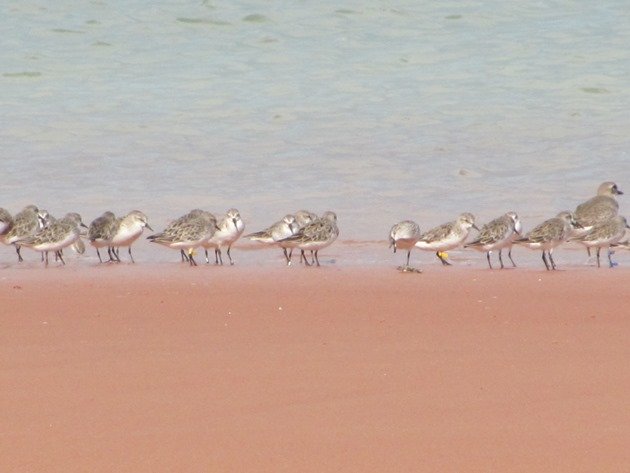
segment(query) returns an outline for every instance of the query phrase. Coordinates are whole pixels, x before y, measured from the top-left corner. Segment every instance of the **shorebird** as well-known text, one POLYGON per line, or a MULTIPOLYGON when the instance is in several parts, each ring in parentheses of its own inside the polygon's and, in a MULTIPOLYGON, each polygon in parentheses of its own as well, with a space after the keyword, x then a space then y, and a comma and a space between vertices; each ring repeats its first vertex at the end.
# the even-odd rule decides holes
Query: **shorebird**
POLYGON ((298 230, 315 221, 318 219, 318 216, 314 213, 307 210, 298 210, 294 215, 298 230))
POLYGON ((14 224, 13 218, 9 212, 5 208, 0 208, 0 237, 4 242, 5 235, 10 231, 14 224))
POLYGON ((511 211, 493 220, 482 227, 478 236, 475 240, 465 245, 465 248, 472 248, 476 250, 486 252, 489 268, 493 270, 490 258, 492 251, 498 250, 498 256, 502 270, 504 266, 502 259, 502 249, 509 248, 508 256, 514 268, 516 265, 511 256, 511 247, 515 237, 520 234, 520 229, 521 225, 518 216, 515 212, 511 211))
POLYGON ((216 224, 216 218, 211 213, 198 209, 196 209, 179 218, 166 227, 162 233, 155 234, 147 237, 150 241, 171 248, 180 250, 180 252, 192 266, 198 266, 193 256, 193 250, 212 237, 217 229, 216 224))
POLYGON ((110 211, 106 211, 100 216, 93 220, 88 227, 88 240, 91 246, 95 248, 100 262, 103 262, 98 248, 103 248, 107 247, 108 254, 110 259, 109 261, 114 261, 114 257, 112 254, 111 242, 117 226, 117 220, 115 214, 110 211))
POLYGON ((62 255, 63 248, 74 244, 80 237, 80 231, 79 226, 85 227, 79 214, 75 213, 69 213, 61 219, 53 221, 46 227, 34 235, 25 238, 19 241, 20 244, 42 253, 44 256, 45 265, 48 266, 48 251, 54 251, 56 259, 58 259, 65 265, 62 255))
POLYGON ((627 223, 626 218, 621 216, 616 216, 604 222, 593 226, 590 231, 580 236, 574 237, 569 240, 576 241, 584 245, 588 248, 596 247, 597 267, 600 267, 600 252, 602 248, 606 248, 608 252, 609 267, 614 267, 611 257, 610 247, 620 241, 625 235, 626 229, 630 228, 627 223))
POLYGON ((435 251, 436 255, 443 265, 450 265, 442 253, 461 246, 468 236, 471 227, 478 230, 476 225, 474 216, 470 213, 465 212, 461 214, 455 221, 445 223, 422 234, 415 244, 419 249, 427 251, 435 251))
POLYGON ((298 231, 298 228, 294 214, 287 214, 279 221, 264 230, 249 234, 244 237, 253 241, 257 241, 267 245, 278 244, 283 250, 283 252, 287 265, 291 265, 291 259, 287 250, 287 244, 283 242, 286 238, 291 236, 298 231))
MULTIPOLYGON (((607 181, 599 185, 596 196, 582 203, 576 207, 574 214, 575 220, 579 226, 573 232, 574 236, 584 235, 597 225, 607 221, 617 215, 619 206, 615 196, 624 194, 618 187, 617 184, 611 181, 607 181)), ((590 258, 590 247, 587 246, 587 252, 590 258)))
POLYGON ((215 264, 219 264, 223 265, 221 248, 227 245, 227 254, 230 261, 230 265, 234 264, 230 254, 231 246, 241 235, 246 227, 237 209, 230 208, 217 224, 217 229, 213 236, 209 240, 202 244, 205 250, 206 263, 209 263, 208 252, 208 248, 215 248, 215 264))
POLYGON ((13 225, 4 237, 5 244, 14 244, 15 246, 18 257, 18 263, 23 261, 20 250, 21 245, 19 242, 35 234, 40 228, 39 209, 34 205, 29 205, 13 217, 13 225))
POLYGON ((339 230, 337 226, 337 217, 335 213, 331 211, 326 211, 320 218, 302 228, 295 234, 280 241, 281 244, 284 244, 291 248, 297 248, 301 250, 301 258, 303 258, 306 266, 310 266, 313 264, 320 265, 318 258, 318 251, 329 246, 335 241, 339 234, 339 230), (313 251, 313 261, 309 263, 304 253, 307 250, 313 251))
POLYGON ((394 254, 399 249, 407 250, 406 265, 399 268, 402 272, 417 271, 410 266, 410 254, 421 235, 420 228, 416 222, 409 220, 405 220, 396 224, 391 228, 389 236, 390 248, 393 248, 394 254))
POLYGON ((515 240, 515 243, 523 245, 531 249, 538 250, 542 250, 542 258, 547 270, 556 269, 555 263, 552 257, 552 253, 555 248, 567 240, 571 235, 572 230, 577 226, 573 214, 567 210, 559 213, 556 217, 546 220, 537 226, 524 237, 515 240))
POLYGON ((111 242, 112 252, 118 262, 120 262, 119 251, 120 247, 128 247, 128 253, 132 263, 135 263, 131 250, 131 246, 142 234, 145 228, 154 231, 148 223, 148 218, 144 213, 138 210, 133 210, 123 217, 116 220, 111 242))

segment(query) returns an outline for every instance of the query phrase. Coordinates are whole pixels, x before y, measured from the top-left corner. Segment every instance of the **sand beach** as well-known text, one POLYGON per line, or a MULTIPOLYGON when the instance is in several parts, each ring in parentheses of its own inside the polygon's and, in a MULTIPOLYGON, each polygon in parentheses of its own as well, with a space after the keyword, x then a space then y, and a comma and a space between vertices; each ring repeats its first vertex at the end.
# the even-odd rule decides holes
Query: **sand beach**
POLYGON ((532 268, 498 271, 430 265, 420 274, 403 274, 390 267, 219 267, 161 263, 37 268, 8 267, 3 270, 0 291, 4 315, 0 319, 0 470, 9 472, 60 471, 179 471, 368 472, 401 471, 483 472, 492 471, 616 472, 630 470, 629 369, 630 294, 621 287, 630 275, 628 268, 609 270, 579 267, 553 272, 532 268))

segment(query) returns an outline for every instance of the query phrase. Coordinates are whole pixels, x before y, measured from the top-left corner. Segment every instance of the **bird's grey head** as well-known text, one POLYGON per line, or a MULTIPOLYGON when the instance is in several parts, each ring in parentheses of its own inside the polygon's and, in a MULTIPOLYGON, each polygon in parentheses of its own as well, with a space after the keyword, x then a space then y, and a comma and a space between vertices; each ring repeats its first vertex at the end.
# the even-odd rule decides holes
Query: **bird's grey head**
POLYGON ((582 228, 582 227, 575 219, 575 217, 573 213, 569 211, 563 211, 559 213, 558 213, 556 217, 562 220, 570 225, 574 228, 582 228))
POLYGON ((327 220, 331 222, 337 222, 337 216, 334 212, 330 211, 327 211, 323 213, 321 218, 327 220))
POLYGON ((81 215, 75 212, 71 212, 66 214, 63 219, 64 221, 69 222, 73 224, 78 227, 79 226, 86 227, 86 226, 82 221, 81 215))
POLYGON ((234 208, 230 208, 226 213, 226 217, 230 220, 231 220, 235 227, 238 227, 238 222, 242 219, 238 210, 234 208))
POLYGON ((475 219, 474 215, 468 212, 467 212, 460 214, 460 215, 457 220, 457 223, 461 226, 465 228, 471 228, 471 227, 477 230, 478 230, 478 228, 475 224, 475 219))
POLYGON ((618 195, 622 195, 623 193, 618 187, 616 183, 611 181, 608 181, 603 183, 599 186, 597 194, 600 195, 611 196, 618 195))

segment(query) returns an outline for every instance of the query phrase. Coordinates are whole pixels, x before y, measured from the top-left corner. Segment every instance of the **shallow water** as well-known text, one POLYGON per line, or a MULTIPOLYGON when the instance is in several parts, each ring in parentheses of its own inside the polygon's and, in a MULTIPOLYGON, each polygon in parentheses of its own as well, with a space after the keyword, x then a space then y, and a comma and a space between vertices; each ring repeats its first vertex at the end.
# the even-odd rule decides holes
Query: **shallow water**
MULTIPOLYGON (((630 12, 625 1, 578 2, 561 0, 533 2, 465 2, 401 1, 393 9, 378 2, 307 2, 147 2, 23 2, 0 6, 0 79, 1 205, 14 212, 32 201, 56 215, 75 209, 89 222, 107 208, 121 214, 136 207, 145 211, 156 230, 193 207, 203 207, 219 213, 230 207, 240 208, 249 230, 258 230, 297 208, 338 212, 342 239, 371 240, 385 238, 392 224, 407 217, 417 220, 423 230, 469 210, 483 222, 513 208, 528 227, 593 195, 600 181, 613 179, 630 194, 628 135, 630 127, 630 12)), ((621 212, 630 213, 630 196, 620 197, 621 212)))

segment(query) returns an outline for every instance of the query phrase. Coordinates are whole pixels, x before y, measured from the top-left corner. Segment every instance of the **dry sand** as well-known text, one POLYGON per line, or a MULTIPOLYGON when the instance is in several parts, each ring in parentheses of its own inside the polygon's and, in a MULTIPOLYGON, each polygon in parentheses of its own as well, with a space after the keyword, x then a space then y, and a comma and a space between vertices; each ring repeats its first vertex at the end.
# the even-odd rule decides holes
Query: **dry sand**
POLYGON ((630 270, 585 268, 550 273, 536 269, 492 271, 486 269, 427 267, 424 274, 401 274, 391 268, 343 267, 301 268, 188 267, 176 263, 73 268, 3 269, 0 290, 3 310, 0 319, 0 471, 159 472, 163 471, 268 472, 630 472, 630 270))

